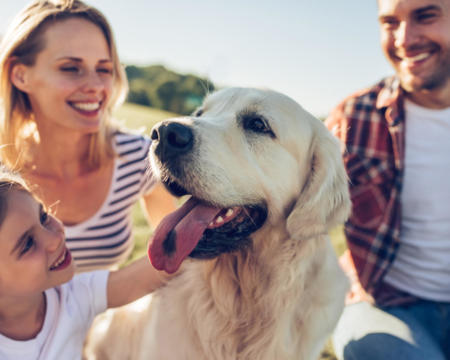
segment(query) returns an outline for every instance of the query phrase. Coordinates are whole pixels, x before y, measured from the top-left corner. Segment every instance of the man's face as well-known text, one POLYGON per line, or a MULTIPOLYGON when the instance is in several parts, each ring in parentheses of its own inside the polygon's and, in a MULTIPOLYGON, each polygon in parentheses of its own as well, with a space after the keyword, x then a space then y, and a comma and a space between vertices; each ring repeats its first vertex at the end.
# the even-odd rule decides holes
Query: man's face
POLYGON ((381 31, 381 44, 385 55, 392 65, 400 79, 403 88, 408 92, 413 93, 425 90, 434 90, 444 88, 450 88, 450 0, 378 0, 379 16, 381 31))

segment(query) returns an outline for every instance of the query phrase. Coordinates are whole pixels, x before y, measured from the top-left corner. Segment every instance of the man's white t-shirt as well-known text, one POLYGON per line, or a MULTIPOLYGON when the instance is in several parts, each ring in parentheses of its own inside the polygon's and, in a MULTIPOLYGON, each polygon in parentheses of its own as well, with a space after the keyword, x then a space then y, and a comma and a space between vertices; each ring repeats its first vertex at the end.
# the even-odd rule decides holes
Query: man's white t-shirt
POLYGON ((406 118, 405 127, 405 167, 403 187, 401 196, 402 208, 402 220, 400 236, 400 245, 395 260, 383 280, 397 288, 424 299, 450 302, 450 108, 438 110, 424 108, 409 101, 405 101, 406 118))
POLYGON ((81 360, 83 344, 91 323, 96 315, 106 310, 107 304, 107 282, 109 271, 96 271, 77 275, 69 282, 57 287, 45 291, 46 301, 46 313, 42 329, 34 339, 23 341, 12 340, 0 334, 0 360, 81 360))

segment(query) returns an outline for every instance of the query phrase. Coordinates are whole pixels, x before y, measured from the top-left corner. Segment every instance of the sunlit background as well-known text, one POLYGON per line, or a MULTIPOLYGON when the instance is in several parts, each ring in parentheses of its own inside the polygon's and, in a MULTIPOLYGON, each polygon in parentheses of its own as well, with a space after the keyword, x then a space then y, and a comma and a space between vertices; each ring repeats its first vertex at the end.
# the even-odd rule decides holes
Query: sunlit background
MULTIPOLYGON (((245 86, 266 87, 286 93, 315 115, 323 117, 345 96, 392 73, 380 50, 376 0, 230 0, 226 1, 204 0, 187 1, 183 0, 156 1, 146 0, 113 1, 109 0, 93 0, 88 2, 103 11, 111 23, 115 33, 122 62, 137 65, 163 64, 168 68, 180 73, 191 73, 208 78, 218 86, 245 86)), ((0 34, 4 32, 11 19, 28 1, 24 0, 0 0, 0 34)))
MULTIPOLYGON (((233 86, 249 86, 270 88, 288 94, 316 116, 323 118, 342 98, 359 89, 367 86, 392 73, 380 50, 377 17, 376 0, 230 0, 226 1, 204 0, 169 0, 163 1, 141 0, 92 0, 88 2, 100 9, 109 20, 114 30, 122 63, 140 67, 159 64, 179 74, 193 74, 203 79, 208 78, 216 87, 233 86)), ((174 109, 160 106, 158 110, 127 103, 116 116, 125 120, 128 127, 150 129, 154 123, 173 115, 174 109)), ((147 244, 151 231, 140 209, 136 206, 133 214, 135 246, 130 261, 146 253, 147 244)), ((5 32, 7 25, 18 11, 27 4, 29 0, 0 0, 0 35, 5 32)), ((345 242, 341 227, 331 231, 331 237, 337 253, 341 254, 345 248, 345 242)), ((336 360, 329 343, 322 353, 320 360, 336 360)), ((127 74, 148 75, 148 71, 141 74, 133 70, 127 74)), ((160 72, 166 78, 174 75, 160 72)))

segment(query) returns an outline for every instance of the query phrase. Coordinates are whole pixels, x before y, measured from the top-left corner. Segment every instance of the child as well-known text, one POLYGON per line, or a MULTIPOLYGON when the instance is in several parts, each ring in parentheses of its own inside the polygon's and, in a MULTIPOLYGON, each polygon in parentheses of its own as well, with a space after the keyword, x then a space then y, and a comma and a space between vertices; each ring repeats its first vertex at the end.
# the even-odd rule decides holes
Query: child
POLYGON ((30 192, 22 180, 4 169, 0 169, 0 359, 28 360, 33 359, 51 360, 56 359, 81 359, 82 349, 85 336, 94 317, 108 308, 120 306, 132 302, 162 285, 168 276, 155 270, 147 259, 143 258, 120 270, 112 272, 104 271, 96 271, 74 276, 74 264, 65 244, 65 238, 62 224, 45 210, 43 206, 30 192))

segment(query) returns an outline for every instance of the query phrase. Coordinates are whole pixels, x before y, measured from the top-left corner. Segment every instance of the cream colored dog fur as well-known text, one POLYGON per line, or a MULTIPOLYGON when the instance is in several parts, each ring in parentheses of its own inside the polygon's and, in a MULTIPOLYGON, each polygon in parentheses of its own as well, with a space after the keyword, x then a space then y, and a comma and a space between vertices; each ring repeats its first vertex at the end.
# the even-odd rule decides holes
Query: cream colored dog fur
POLYGON ((261 227, 248 236, 250 240, 236 250, 206 260, 186 259, 176 277, 154 294, 126 307, 108 313, 93 333, 89 347, 91 358, 103 359, 192 360, 255 360, 316 359, 340 316, 348 283, 338 264, 327 233, 330 229, 346 220, 350 210, 347 180, 338 143, 321 122, 309 114, 290 98, 272 91, 251 89, 229 88, 209 95, 194 116, 167 120, 153 130, 152 160, 155 172, 167 183, 174 181, 195 197, 217 207, 234 209, 249 205, 261 206, 267 210, 267 218, 261 227), (163 127, 178 123, 192 135, 190 148, 178 155, 162 156, 158 148, 164 145, 163 127))

